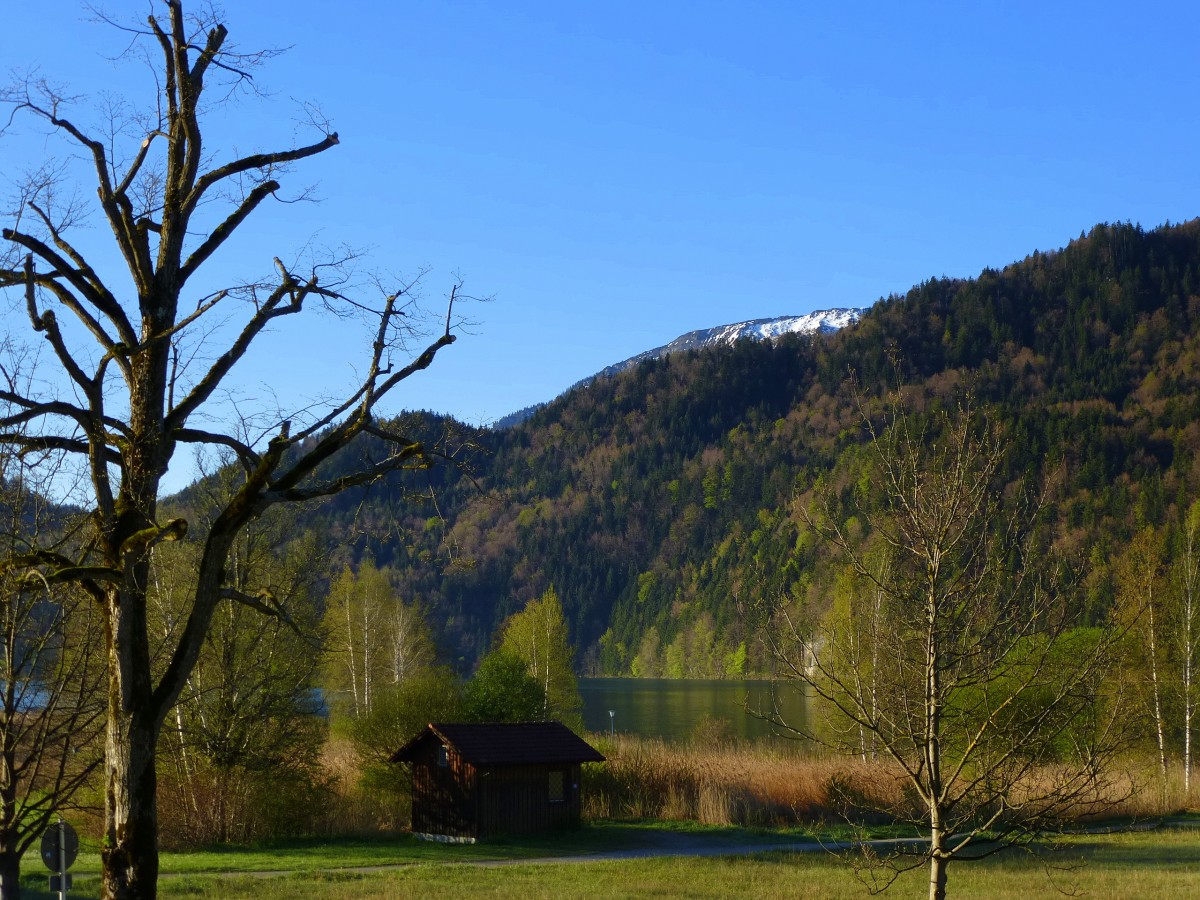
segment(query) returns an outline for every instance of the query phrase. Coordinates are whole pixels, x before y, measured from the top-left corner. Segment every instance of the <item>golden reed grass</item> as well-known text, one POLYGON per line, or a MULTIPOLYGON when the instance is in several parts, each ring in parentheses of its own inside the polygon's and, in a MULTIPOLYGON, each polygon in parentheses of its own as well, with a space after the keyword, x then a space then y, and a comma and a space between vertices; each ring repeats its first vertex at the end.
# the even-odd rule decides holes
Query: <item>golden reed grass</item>
POLYGON ((584 815, 590 818, 654 818, 688 820, 715 825, 781 826, 842 817, 844 801, 830 800, 831 786, 850 784, 861 797, 887 805, 900 799, 896 781, 881 765, 826 755, 801 755, 785 747, 730 742, 679 744, 631 736, 618 736, 615 740, 595 739, 609 761, 585 772, 584 815))
MULTIPOLYGON (((894 768, 884 759, 866 761, 824 753, 802 753, 786 746, 725 741, 694 741, 685 745, 621 734, 614 739, 598 735, 592 739, 609 761, 584 769, 584 814, 585 818, 690 820, 705 824, 775 827, 852 820, 863 823, 888 821, 876 810, 897 809, 913 804, 894 768)), ((1181 777, 1163 780, 1140 759, 1131 758, 1127 771, 1116 773, 1113 794, 1117 799, 1098 812, 1093 806, 1083 818, 1112 817, 1152 818, 1195 807, 1200 793, 1194 786, 1191 797, 1184 797, 1181 777)))

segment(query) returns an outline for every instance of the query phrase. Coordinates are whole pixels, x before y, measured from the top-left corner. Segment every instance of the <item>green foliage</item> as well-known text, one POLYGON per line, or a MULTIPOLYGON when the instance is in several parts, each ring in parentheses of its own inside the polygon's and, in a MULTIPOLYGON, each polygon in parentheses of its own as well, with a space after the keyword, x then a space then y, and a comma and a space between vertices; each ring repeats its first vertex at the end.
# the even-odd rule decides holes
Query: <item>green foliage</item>
MULTIPOLYGON (((994 717, 995 727, 984 736, 991 755, 1012 754, 1015 759, 1032 758, 1044 764, 1066 764, 1079 749, 1093 743, 1095 720, 1110 715, 1102 708, 1114 700, 1112 691, 1105 685, 1101 670, 1091 680, 1078 684, 1073 679, 1076 662, 1096 656, 1097 649, 1112 641, 1100 628, 1075 628, 1051 640, 1039 633, 1022 640, 1010 651, 1004 665, 986 685, 969 685, 952 692, 946 715, 966 722, 975 721, 987 710, 994 717), (1035 745, 1021 745, 1012 737, 1027 734, 1036 720, 1040 739, 1035 745), (995 697, 1005 697, 1008 702, 998 710, 991 708, 995 697), (1070 702, 1062 702, 1062 696, 1070 694, 1070 702)), ((961 754, 963 747, 950 741, 947 748, 961 754)), ((1111 667, 1116 668, 1120 661, 1114 659, 1111 667)))
MULTIPOLYGON (((846 385, 850 368, 873 411, 899 360, 916 409, 932 414, 966 384, 1015 443, 997 490, 1013 490, 1028 472, 1053 471, 1051 504, 1039 527, 1085 576, 1091 624, 1105 620, 1115 600, 1109 562, 1140 528, 1176 521, 1200 488, 1200 221, 1149 231, 1127 224, 1100 225, 1068 246, 966 279, 932 279, 879 302, 858 325, 835 334, 671 355, 568 393, 514 428, 466 435, 489 451, 473 460, 472 480, 448 467, 390 478, 366 492, 349 492, 309 518, 308 527, 353 546, 351 568, 369 559, 388 571, 396 597, 421 597, 433 625, 468 671, 505 620, 554 584, 561 596, 568 637, 585 661, 609 674, 695 672, 721 677, 729 654, 746 644, 745 672, 767 671, 760 641, 762 603, 789 594, 818 617, 828 611, 836 567, 801 527, 795 508, 819 481, 832 484, 845 501, 869 506, 858 417, 846 385), (699 662, 691 650, 704 614, 711 616, 712 644, 699 662), (432 491, 438 502, 406 506, 408 499, 432 491)), ((431 439, 459 427, 445 419, 413 416, 404 426, 431 439)))
POLYGON ((664 677, 678 679, 685 677, 684 656, 684 649, 680 641, 676 641, 667 647, 665 657, 664 677))
POLYGON ((369 560, 364 560, 356 572, 347 566, 330 587, 323 623, 325 631, 324 684, 331 712, 336 718, 369 716, 380 693, 431 666, 435 656, 433 642, 422 611, 414 604, 405 603, 397 594, 395 573, 387 568, 379 569, 369 560))
POLYGON ((463 718, 464 708, 460 682, 452 671, 443 667, 430 667, 380 691, 369 713, 354 720, 348 726, 349 733, 360 754, 369 766, 386 763, 392 754, 432 722, 453 722, 463 718))
POLYGON ((402 825, 407 817, 410 800, 410 780, 406 769, 389 761, 390 757, 430 723, 460 721, 465 717, 461 682, 449 668, 432 666, 408 676, 401 682, 384 686, 379 690, 369 712, 343 723, 359 756, 358 790, 377 808, 380 819, 393 828, 402 825))
POLYGON ((630 664, 630 671, 633 676, 650 678, 661 677, 663 668, 663 664, 660 657, 661 645, 658 630, 654 625, 643 636, 637 653, 630 664))
POLYGON ((544 688, 530 673, 528 665, 522 657, 502 647, 485 656, 478 669, 464 688, 464 715, 467 720, 481 722, 519 722, 540 720, 546 715, 547 703, 544 688))
POLYGON ((736 648, 725 655, 724 660, 724 670, 723 674, 727 677, 734 678, 740 677, 746 674, 747 650, 745 640, 738 644, 736 648))
MULTIPOLYGON (((312 822, 330 788, 319 761, 327 730, 314 701, 319 663, 319 616, 312 583, 318 572, 308 563, 319 556, 312 533, 294 535, 291 518, 276 510, 241 534, 233 549, 228 586, 247 594, 258 585, 273 585, 271 598, 281 615, 269 616, 247 604, 230 600, 217 607, 200 654, 159 740, 161 835, 167 843, 245 840, 264 834, 294 833, 312 822)), ((155 554, 152 626, 160 635, 181 627, 201 548, 187 542, 160 545, 155 554)))
POLYGON ((249 773, 244 786, 247 801, 238 812, 237 831, 230 836, 240 840, 261 836, 280 837, 309 835, 319 831, 326 820, 329 808, 337 799, 333 778, 323 764, 321 753, 327 734, 327 724, 315 715, 293 720, 287 726, 291 733, 291 752, 289 756, 279 758, 269 770, 249 773))
POLYGON ((582 705, 573 668, 573 652, 569 642, 561 602, 552 586, 540 598, 530 601, 522 611, 513 615, 505 624, 500 639, 500 650, 523 661, 530 676, 543 692, 542 719, 559 719, 571 725, 578 724, 582 705))

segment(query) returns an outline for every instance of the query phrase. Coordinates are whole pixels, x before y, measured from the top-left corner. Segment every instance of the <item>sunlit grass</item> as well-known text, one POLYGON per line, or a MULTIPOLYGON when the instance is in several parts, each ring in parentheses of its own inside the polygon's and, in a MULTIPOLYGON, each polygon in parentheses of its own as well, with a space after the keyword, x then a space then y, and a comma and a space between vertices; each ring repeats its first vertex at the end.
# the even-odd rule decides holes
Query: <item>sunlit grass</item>
MULTIPOLYGON (((474 845, 444 845, 419 841, 404 833, 285 840, 162 853, 161 897, 340 900, 344 898, 429 896, 555 897, 717 897, 735 895, 770 897, 868 897, 852 868, 822 851, 800 854, 776 852, 748 858, 669 858, 565 864, 526 864, 520 860, 653 846, 673 847, 693 838, 728 846, 803 841, 831 842, 863 836, 846 824, 842 810, 830 798, 830 785, 840 783, 885 797, 896 785, 880 764, 717 740, 683 745, 621 737, 614 742, 597 738, 610 762, 587 773, 587 813, 594 819, 580 830, 474 845), (505 861, 502 869, 454 864, 505 861)), ((984 862, 951 866, 952 897, 1053 897, 1056 887, 1102 897, 1200 896, 1200 829, 1069 838, 1066 851, 1039 858, 1015 852, 984 862)), ((1149 784, 1112 814, 1152 820, 1188 804, 1179 784, 1133 775, 1143 767, 1133 763, 1130 777, 1149 784)), ((73 870, 76 881, 71 896, 83 899, 99 896, 99 854, 86 843, 73 870)), ((26 858, 22 882, 26 897, 51 897, 40 861, 33 855, 26 858)), ((886 896, 925 896, 924 870, 904 875, 886 896)), ((880 817, 867 830, 871 837, 910 836, 912 828, 887 825, 880 817)))
MULTIPOLYGON (((349 900, 410 897, 453 898, 480 896, 526 900, 566 897, 630 898, 645 897, 867 898, 869 892, 848 863, 821 850, 805 853, 775 852, 728 858, 673 857, 595 862, 534 863, 515 861, 492 866, 463 864, 485 851, 499 856, 546 856, 547 845, 523 843, 501 848, 427 845, 427 858, 405 857, 413 848, 400 842, 393 853, 378 846, 343 846, 339 843, 257 850, 244 854, 163 854, 164 872, 184 873, 186 864, 211 873, 166 874, 159 884, 163 898, 255 898, 259 900, 349 900), (298 870, 293 873, 263 877, 240 874, 211 874, 237 858, 259 871, 298 870), (351 871, 340 865, 355 866, 366 851, 369 866, 408 862, 401 867, 378 871, 351 871)), ((952 897, 1027 900, 1063 891, 1095 897, 1146 898, 1200 896, 1200 828, 1068 837, 1058 850, 1037 855, 1016 850, 979 862, 954 864, 949 871, 952 897)), ((646 841, 657 828, 648 823, 641 826, 608 826, 582 831, 574 852, 608 849, 646 841)), ((762 834, 736 829, 671 830, 675 836, 734 842, 762 840, 762 834)), ((885 896, 906 898, 926 895, 926 872, 921 869, 902 876, 885 896)), ((86 900, 99 896, 99 880, 94 876, 78 877, 71 896, 86 900)), ((24 879, 28 897, 49 897, 43 875, 24 879)))
MULTIPOLYGON (((566 897, 629 898, 648 897, 864 898, 869 895, 849 865, 822 852, 801 854, 774 853, 738 858, 661 858, 649 860, 543 864, 517 863, 494 868, 459 865, 415 865, 404 869, 372 873, 340 873, 266 879, 193 878, 163 881, 162 897, 239 898, 322 900, 411 897, 450 898, 477 896, 531 900, 566 897)), ((951 892, 954 897, 1024 900, 1057 894, 1056 889, 1098 897, 1145 898, 1200 896, 1200 832, 1192 830, 1077 838, 1068 842, 1067 848, 1042 859, 1020 852, 951 867, 951 892)), ((923 897, 927 890, 924 869, 904 875, 888 892, 891 897, 923 897)))
MULTIPOLYGON (((352 838, 313 838, 258 842, 249 846, 223 845, 187 851, 162 852, 160 861, 161 871, 179 874, 293 871, 309 872, 320 870, 436 862, 518 859, 625 848, 637 844, 637 824, 626 827, 590 827, 572 831, 538 834, 511 840, 495 840, 477 844, 444 844, 419 840, 410 834, 352 838)), ((99 851, 84 848, 72 870, 78 878, 100 872, 99 851)), ((41 864, 33 856, 26 858, 26 866, 41 864)))

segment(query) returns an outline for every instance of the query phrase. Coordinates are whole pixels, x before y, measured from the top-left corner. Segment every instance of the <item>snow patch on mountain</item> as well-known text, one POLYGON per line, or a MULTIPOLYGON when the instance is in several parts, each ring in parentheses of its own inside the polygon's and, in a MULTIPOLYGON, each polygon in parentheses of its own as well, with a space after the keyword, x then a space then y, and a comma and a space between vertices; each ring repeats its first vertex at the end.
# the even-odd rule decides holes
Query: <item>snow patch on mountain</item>
MULTIPOLYGON (((662 346, 649 350, 623 361, 607 367, 597 374, 577 382, 571 389, 582 387, 601 377, 610 376, 632 367, 645 360, 656 359, 672 353, 723 345, 731 345, 740 339, 774 340, 788 334, 821 334, 834 332, 857 322, 867 310, 863 308, 836 308, 811 312, 805 315, 757 319, 689 332, 662 346)), ((506 416, 494 423, 493 428, 506 428, 525 420, 544 404, 539 404, 506 416)))
POLYGON ((651 355, 659 356, 680 350, 723 344, 731 344, 743 338, 764 340, 775 339, 786 334, 830 333, 857 322, 865 310, 857 308, 838 308, 829 310, 817 311, 801 316, 789 316, 754 320, 690 332, 677 338, 669 344, 634 358, 639 360, 651 355))
POLYGON ((857 322, 866 310, 861 308, 836 308, 812 312, 801 316, 788 316, 750 320, 738 323, 693 331, 680 336, 666 345, 649 350, 629 359, 606 368, 596 376, 584 380, 578 384, 585 384, 597 377, 615 374, 648 359, 656 359, 672 353, 723 345, 731 345, 740 339, 773 340, 787 334, 831 333, 857 322))

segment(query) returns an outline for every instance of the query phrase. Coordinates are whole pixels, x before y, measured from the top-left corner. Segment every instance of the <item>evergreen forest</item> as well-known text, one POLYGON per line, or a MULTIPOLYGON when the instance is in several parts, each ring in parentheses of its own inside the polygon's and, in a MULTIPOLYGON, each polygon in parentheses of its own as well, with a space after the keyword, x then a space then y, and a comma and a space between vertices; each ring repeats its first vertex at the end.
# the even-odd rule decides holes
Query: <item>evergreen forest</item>
MULTIPOLYGON (((465 674, 474 668, 505 620, 553 587, 561 600, 579 673, 660 677, 734 677, 771 672, 760 634, 771 609, 784 599, 818 618, 832 604, 838 567, 801 515, 816 487, 849 495, 864 488, 864 424, 887 391, 899 386, 917 415, 927 415, 968 395, 999 426, 1012 446, 1003 475, 1011 490, 1033 478, 1050 492, 1039 523, 1045 546, 1070 563, 1071 589, 1097 621, 1113 608, 1118 581, 1113 567, 1134 536, 1148 532, 1167 566, 1187 510, 1200 495, 1200 220, 1148 230, 1129 223, 1100 224, 1059 250, 1039 253, 972 279, 935 278, 878 301, 857 325, 836 333, 675 354, 573 389, 512 428, 479 430, 430 414, 406 414, 406 428, 417 429, 445 460, 427 471, 401 473, 298 513, 288 532, 326 582, 367 565, 388 575, 396 596, 427 616, 440 658, 465 674)), ((175 499, 184 506, 200 505, 207 479, 175 499)), ((352 451, 368 460, 373 451, 368 438, 352 451)))

